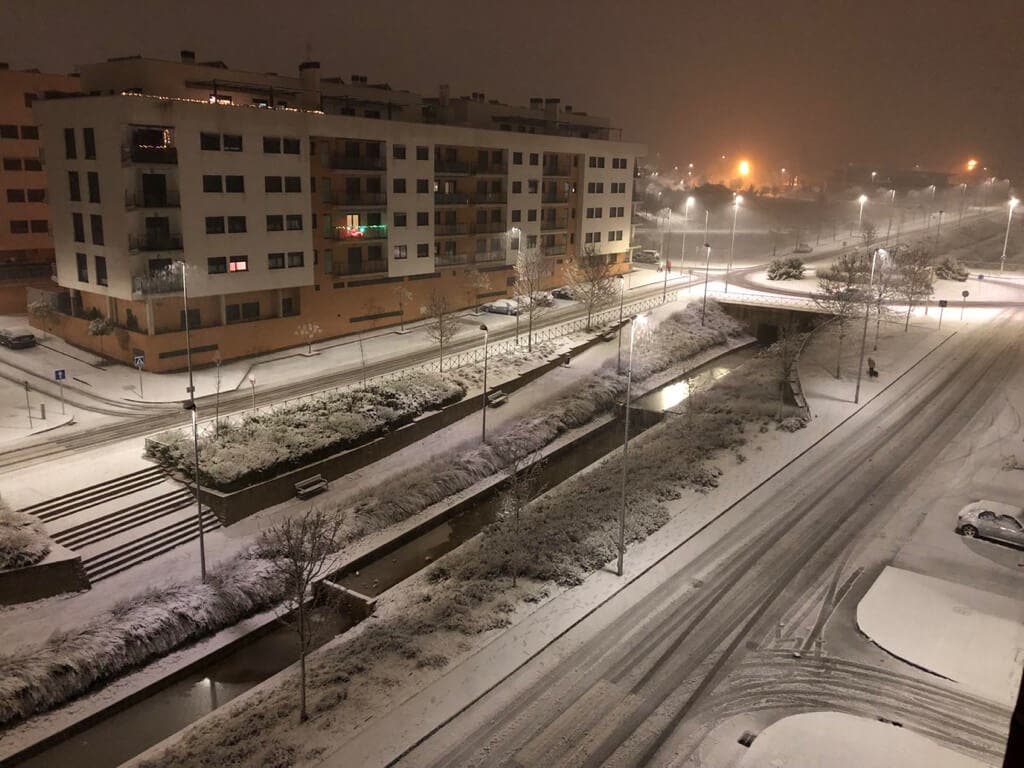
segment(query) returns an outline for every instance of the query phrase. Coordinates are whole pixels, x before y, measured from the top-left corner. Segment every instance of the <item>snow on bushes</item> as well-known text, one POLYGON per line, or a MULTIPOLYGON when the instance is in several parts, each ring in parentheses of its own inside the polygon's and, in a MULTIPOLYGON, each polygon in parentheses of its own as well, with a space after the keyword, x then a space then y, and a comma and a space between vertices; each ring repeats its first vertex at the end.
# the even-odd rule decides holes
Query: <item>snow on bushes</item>
MULTIPOLYGON (((428 507, 501 471, 518 460, 544 447, 566 431, 585 425, 598 415, 607 411, 623 398, 626 385, 625 376, 616 372, 614 363, 609 362, 603 369, 581 379, 569 392, 535 414, 491 435, 488 444, 457 448, 369 489, 365 498, 354 506, 345 535, 351 540, 404 520, 428 507)), ((644 348, 634 359, 634 379, 640 380, 665 370, 683 360, 742 333, 741 327, 714 302, 709 302, 703 327, 698 307, 689 307, 666 318, 648 338, 644 348)))
POLYGON ((33 516, 12 509, 0 498, 0 570, 19 568, 30 566, 42 560, 50 551, 52 542, 40 521, 33 516))
POLYGON ((185 644, 195 641, 279 602, 284 591, 268 561, 240 556, 211 571, 206 584, 192 583, 148 591, 124 601, 78 630, 56 633, 40 646, 20 648, 0 655, 0 724, 22 719, 54 707, 130 670, 160 657, 185 644))
MULTIPOLYGON (((209 430, 200 436, 200 475, 202 484, 223 490, 235 490, 370 441, 409 422, 426 411, 437 409, 462 399, 466 390, 462 384, 430 373, 416 372, 388 382, 319 396, 309 401, 243 417, 239 422, 222 421, 218 435, 209 430)), ((146 444, 149 455, 187 474, 192 472, 193 453, 190 437, 181 431, 171 431, 146 444)))

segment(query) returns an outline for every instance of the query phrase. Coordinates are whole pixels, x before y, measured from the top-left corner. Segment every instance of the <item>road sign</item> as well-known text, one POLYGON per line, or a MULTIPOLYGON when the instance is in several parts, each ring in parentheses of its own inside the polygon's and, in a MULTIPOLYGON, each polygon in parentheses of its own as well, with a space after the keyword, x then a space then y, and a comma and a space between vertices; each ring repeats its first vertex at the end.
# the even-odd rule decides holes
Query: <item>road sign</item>
POLYGON ((940 308, 944 308, 948 306, 948 301, 943 299, 938 301, 939 305, 940 308))
POLYGON ((145 362, 145 358, 144 354, 136 354, 133 359, 135 367, 140 368, 144 366, 145 362))
POLYGON ((66 379, 66 369, 54 369, 54 380, 58 381, 62 381, 66 379))

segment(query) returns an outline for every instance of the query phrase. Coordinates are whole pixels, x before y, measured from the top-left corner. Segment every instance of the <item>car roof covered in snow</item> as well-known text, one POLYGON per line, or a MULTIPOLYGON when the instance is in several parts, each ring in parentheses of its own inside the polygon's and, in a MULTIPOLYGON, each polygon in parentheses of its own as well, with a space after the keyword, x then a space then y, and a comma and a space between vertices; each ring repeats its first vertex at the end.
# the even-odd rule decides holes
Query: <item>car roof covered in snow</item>
POLYGON ((975 513, 987 510, 999 515, 1009 515, 1019 519, 1024 519, 1022 516, 1022 508, 1002 502, 987 500, 980 500, 967 505, 961 510, 960 515, 975 513))

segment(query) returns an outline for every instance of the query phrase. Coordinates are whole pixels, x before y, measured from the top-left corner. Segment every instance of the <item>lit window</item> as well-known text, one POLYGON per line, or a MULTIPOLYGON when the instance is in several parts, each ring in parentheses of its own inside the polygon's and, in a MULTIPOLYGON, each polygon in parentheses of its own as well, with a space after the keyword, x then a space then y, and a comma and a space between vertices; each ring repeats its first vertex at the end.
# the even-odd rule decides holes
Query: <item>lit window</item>
POLYGON ((244 255, 240 256, 231 256, 229 260, 229 272, 244 272, 248 271, 248 257, 244 255))

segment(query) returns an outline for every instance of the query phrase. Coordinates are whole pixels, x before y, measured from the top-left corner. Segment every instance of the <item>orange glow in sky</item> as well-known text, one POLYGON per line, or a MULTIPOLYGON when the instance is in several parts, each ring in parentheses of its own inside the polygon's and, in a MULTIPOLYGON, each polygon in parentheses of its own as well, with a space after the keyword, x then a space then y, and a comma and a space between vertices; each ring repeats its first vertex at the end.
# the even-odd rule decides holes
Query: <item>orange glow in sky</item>
POLYGON ((749 161, 745 160, 741 160, 738 165, 738 171, 741 177, 745 177, 749 175, 751 168, 749 161))
POLYGON ((972 158, 967 161, 966 167, 968 171, 974 171, 978 164, 978 160, 972 158))

